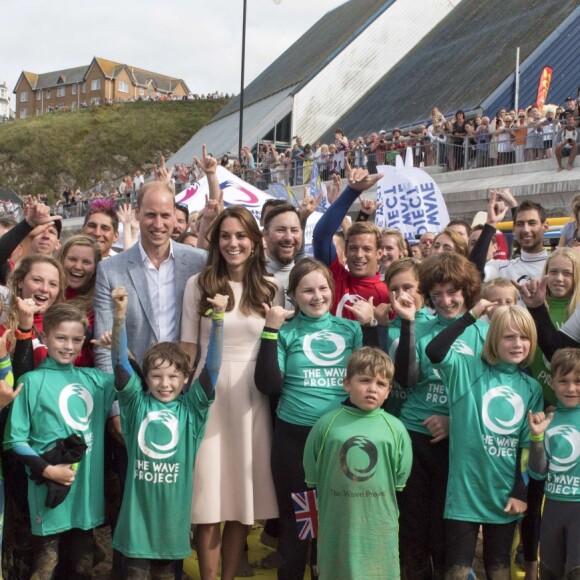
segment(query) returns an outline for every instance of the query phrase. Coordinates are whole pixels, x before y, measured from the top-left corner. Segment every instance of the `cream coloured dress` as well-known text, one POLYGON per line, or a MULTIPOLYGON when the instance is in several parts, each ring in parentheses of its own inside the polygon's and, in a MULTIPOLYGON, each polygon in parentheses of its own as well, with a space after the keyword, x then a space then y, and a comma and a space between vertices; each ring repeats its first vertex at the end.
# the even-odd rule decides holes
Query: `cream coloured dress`
MULTIPOLYGON (((191 523, 214 523, 231 520, 250 525, 256 520, 277 517, 278 512, 270 465, 272 430, 268 398, 257 390, 254 381, 254 371, 264 322, 263 318, 253 315, 245 316, 238 310, 242 294, 242 283, 230 282, 236 302, 233 310, 224 314, 224 342, 222 362, 217 384, 215 401, 211 407, 205 433, 195 462, 191 523)), ((206 317, 200 318, 197 309, 200 293, 196 275, 189 279, 185 288, 180 340, 197 344, 201 349, 200 372, 206 357, 211 321, 206 317)), ((280 284, 271 278, 279 287, 273 304, 284 305, 284 294, 280 284)))

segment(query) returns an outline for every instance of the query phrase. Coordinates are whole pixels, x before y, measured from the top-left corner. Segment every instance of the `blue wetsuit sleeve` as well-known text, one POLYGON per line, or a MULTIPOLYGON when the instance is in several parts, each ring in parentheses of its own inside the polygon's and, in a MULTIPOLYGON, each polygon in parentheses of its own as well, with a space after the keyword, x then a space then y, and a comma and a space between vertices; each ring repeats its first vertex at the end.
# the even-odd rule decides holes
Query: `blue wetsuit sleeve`
POLYGON ((128 357, 126 325, 126 316, 120 317, 114 316, 113 323, 111 357, 115 380, 115 386, 118 390, 122 390, 126 386, 134 371, 130 364, 128 357))
POLYGON ((333 236, 339 228, 344 218, 352 204, 358 197, 361 194, 348 186, 330 206, 317 223, 314 229, 313 236, 313 249, 315 258, 330 266, 336 257, 336 252, 333 241, 333 236))
POLYGON ((223 316, 218 319, 212 318, 212 324, 210 332, 210 336, 206 358, 204 366, 198 380, 208 399, 215 389, 222 361, 223 343, 223 329, 224 321, 223 316))
POLYGON ((20 462, 29 467, 33 475, 41 475, 45 468, 50 464, 41 457, 28 445, 18 445, 9 450, 17 457, 20 462))

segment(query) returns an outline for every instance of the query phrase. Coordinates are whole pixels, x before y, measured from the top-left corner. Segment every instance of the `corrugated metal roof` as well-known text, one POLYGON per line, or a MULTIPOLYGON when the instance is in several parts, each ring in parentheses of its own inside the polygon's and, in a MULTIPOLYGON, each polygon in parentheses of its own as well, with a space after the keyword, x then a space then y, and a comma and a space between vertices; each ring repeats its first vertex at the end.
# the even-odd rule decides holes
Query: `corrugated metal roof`
MULTIPOLYGON (((449 15, 364 97, 357 102, 335 125, 342 127, 348 136, 364 134, 383 128, 388 129, 400 125, 411 125, 429 118, 432 107, 437 106, 445 113, 461 108, 468 110, 477 108, 506 78, 515 67, 515 48, 520 45, 520 58, 523 62, 578 6, 578 0, 561 0, 555 3, 542 0, 486 0, 463 0, 449 15)), ((327 141, 335 139, 330 131, 321 138, 327 141)), ((579 50, 577 37, 570 50, 579 50)), ((570 54, 559 58, 579 59, 570 54)))
MULTIPOLYGON (((244 95, 245 107, 291 86, 296 86, 315 75, 331 59, 347 45, 396 0, 351 0, 326 14, 297 41, 245 88, 244 95)), ((218 113, 216 120, 240 109, 238 96, 218 113)))
MULTIPOLYGON (((237 152, 238 146, 239 124, 239 113, 237 111, 224 118, 214 120, 199 131, 175 154, 167 161, 168 165, 176 163, 190 163, 192 158, 201 154, 201 145, 206 144, 207 150, 215 156, 220 156, 228 152, 237 152)), ((249 106, 244 108, 244 139, 243 144, 251 147, 274 127, 276 123, 288 114, 292 109, 293 100, 291 94, 295 87, 289 87, 278 93, 249 106)))
MULTIPOLYGON (((538 83, 541 72, 545 66, 551 66, 553 70, 550 86, 546 103, 563 105, 567 96, 575 96, 580 82, 580 7, 577 7, 552 34, 545 39, 520 67, 519 107, 526 107, 536 101, 538 83)), ((515 89, 515 71, 499 88, 482 103, 483 108, 491 114, 495 114, 503 107, 514 107, 515 89)))

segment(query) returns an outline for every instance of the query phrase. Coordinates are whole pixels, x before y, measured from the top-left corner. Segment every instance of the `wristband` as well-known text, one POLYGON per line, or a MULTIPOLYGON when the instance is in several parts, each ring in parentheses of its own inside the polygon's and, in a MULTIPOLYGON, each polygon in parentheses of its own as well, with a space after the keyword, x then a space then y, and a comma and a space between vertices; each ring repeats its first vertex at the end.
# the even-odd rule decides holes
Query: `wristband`
POLYGON ((471 317, 472 317, 474 321, 477 321, 478 319, 476 315, 474 313, 472 309, 471 308, 468 312, 471 317))
POLYGON ((212 320, 216 321, 225 319, 224 318, 224 313, 220 313, 212 312, 212 320))
POLYGON ((529 439, 532 442, 538 443, 544 441, 544 435, 543 433, 539 435, 530 435, 529 439))
POLYGON ((17 340, 24 340, 29 339, 33 340, 36 336, 33 329, 31 329, 27 331, 22 331, 18 328, 14 331, 14 335, 17 340))
POLYGON ((277 340, 278 336, 278 333, 263 331, 261 335, 261 338, 264 339, 273 340, 277 340))

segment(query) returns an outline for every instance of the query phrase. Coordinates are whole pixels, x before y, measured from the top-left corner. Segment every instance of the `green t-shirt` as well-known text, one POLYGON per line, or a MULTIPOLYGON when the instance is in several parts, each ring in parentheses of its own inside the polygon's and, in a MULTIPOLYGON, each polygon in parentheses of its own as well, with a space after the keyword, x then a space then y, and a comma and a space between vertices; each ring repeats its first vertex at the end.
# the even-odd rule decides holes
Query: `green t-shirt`
POLYGON ((518 447, 529 447, 528 409, 536 412, 542 409, 542 398, 541 389, 538 382, 524 373, 515 365, 501 362, 493 366, 488 364, 478 357, 467 356, 452 349, 441 363, 433 365, 443 374, 449 398, 450 420, 449 449, 450 465, 444 518, 480 523, 503 524, 521 518, 504 512, 515 483, 518 447))
POLYGON ((362 347, 362 331, 359 323, 348 319, 335 317, 328 313, 319 318, 312 318, 300 313, 278 331, 278 361, 281 371, 285 376, 277 414, 283 421, 296 425, 311 426, 325 413, 338 407, 345 396, 343 385, 348 359, 353 351, 362 347))
POLYGON ((338 409, 324 415, 311 430, 306 443, 304 455, 305 482, 311 487, 317 487, 319 515, 318 564, 321 580, 328 579, 367 578, 398 579, 400 575, 398 548, 398 508, 395 492, 403 489, 410 472, 412 463, 412 450, 409 436, 401 421, 379 409, 368 413, 345 403, 338 409))
MULTIPOLYGON (((557 399, 553 390, 547 382, 552 368, 538 345, 535 356, 530 368, 530 373, 541 385, 545 401, 550 405, 557 406, 557 399)), ((555 327, 559 330, 564 323, 569 318, 568 309, 570 302, 570 298, 561 299, 559 298, 547 297, 546 301, 548 305, 550 318, 555 327)))
POLYGON ((47 357, 35 370, 23 375, 19 381, 25 385, 12 404, 3 446, 6 450, 21 446, 28 446, 40 455, 52 448, 57 440, 75 434, 83 438, 88 447, 85 455, 78 465, 75 479, 65 500, 58 506, 52 509, 45 506, 47 485, 38 485, 30 479, 28 483, 28 497, 33 535, 42 536, 56 534, 73 528, 92 529, 104 522, 104 444, 105 422, 115 395, 112 376, 94 368, 76 368, 69 364, 61 364, 47 357))
MULTIPOLYGON (((416 348, 416 355, 419 366, 419 377, 415 386, 407 391, 407 399, 401 410, 400 418, 408 429, 417 432, 430 435, 429 431, 422 423, 432 415, 449 415, 448 398, 445 386, 438 371, 434 367, 425 353, 426 348, 433 338, 457 319, 446 319, 437 315, 434 319, 425 321, 415 326, 416 348)), ((483 348, 489 325, 480 320, 466 329, 459 339, 454 342, 452 350, 456 351, 475 358, 479 356, 483 348)))
MULTIPOLYGON (((381 345, 394 363, 401 333, 401 319, 397 317, 390 322, 388 327, 381 327, 381 331, 386 335, 384 345, 381 341, 381 345)), ((397 381, 393 381, 392 389, 384 406, 385 410, 396 417, 400 417, 401 409, 407 398, 409 389, 403 388, 397 381)), ((425 307, 416 312, 415 323, 416 328, 421 329, 422 325, 435 318, 429 308, 425 307)))
POLYGON ((122 505, 113 540, 113 547, 128 557, 155 559, 182 559, 191 553, 189 541, 192 482, 195 458, 204 433, 210 405, 214 398, 208 399, 198 381, 186 393, 170 403, 162 403, 149 394, 143 391, 138 377, 134 373, 124 389, 118 392, 121 414, 121 422, 128 455, 128 468, 122 505))
POLYGON ((580 501, 580 405, 573 408, 566 408, 559 403, 554 417, 545 433, 544 446, 548 462, 548 472, 544 475, 540 475, 529 470, 530 475, 535 479, 546 480, 544 491, 546 497, 558 501, 580 501))

